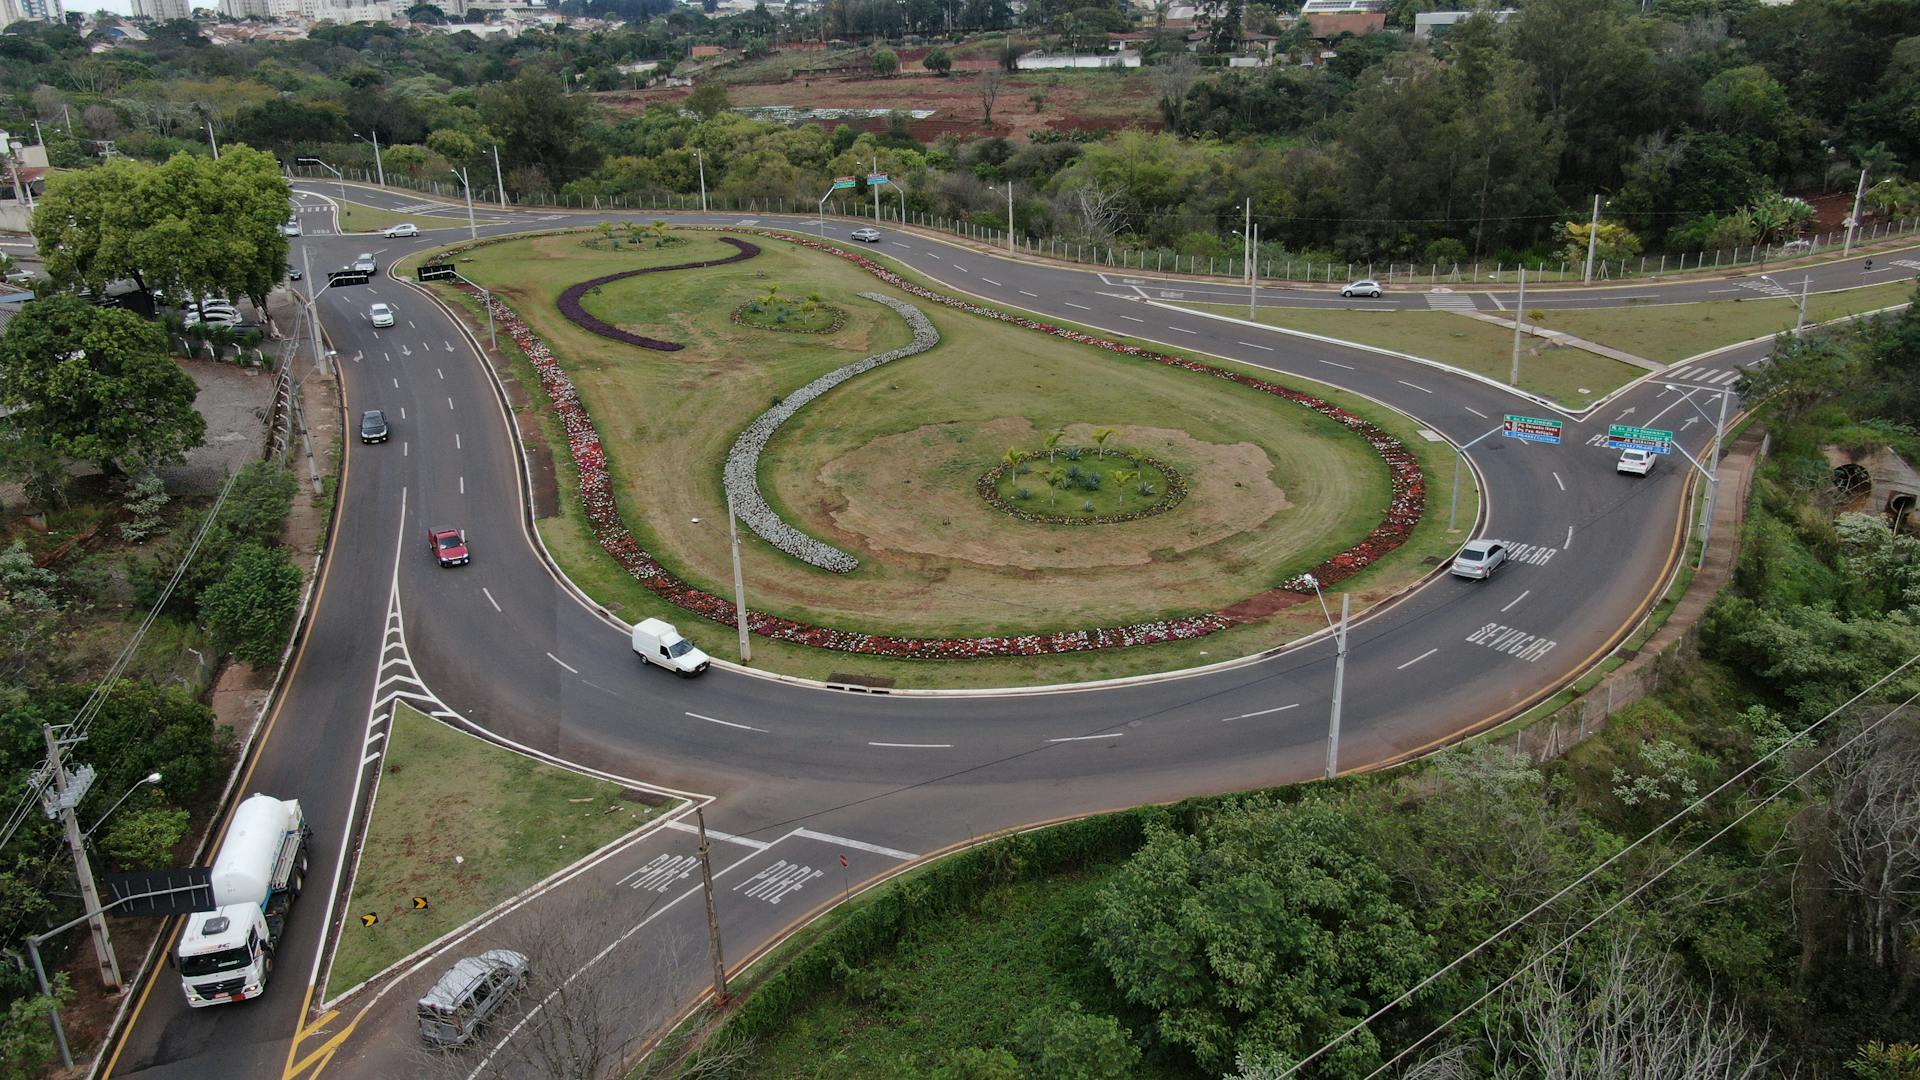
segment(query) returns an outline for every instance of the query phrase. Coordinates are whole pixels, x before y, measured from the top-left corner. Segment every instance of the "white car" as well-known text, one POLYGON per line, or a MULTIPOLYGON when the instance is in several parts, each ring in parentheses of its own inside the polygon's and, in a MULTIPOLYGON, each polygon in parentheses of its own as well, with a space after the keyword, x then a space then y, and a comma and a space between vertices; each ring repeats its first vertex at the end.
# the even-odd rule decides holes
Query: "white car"
POLYGON ((1508 550, 1501 541, 1481 539, 1468 542, 1459 552, 1449 568, 1452 575, 1472 579, 1488 579, 1508 560, 1508 550))
POLYGON ((391 308, 386 303, 374 303, 369 310, 369 317, 372 324, 375 328, 392 327, 395 323, 395 316, 391 308))
POLYGON ((863 227, 855 230, 850 234, 853 240, 878 244, 882 238, 881 234, 877 229, 870 227, 863 227))
POLYGON ((1377 280, 1369 279, 1363 279, 1350 283, 1341 290, 1340 295, 1344 298, 1363 297, 1380 298, 1383 293, 1383 287, 1377 280))
POLYGON ((280 227, 283 235, 290 238, 303 236, 301 223, 296 219, 290 219, 280 227))
POLYGON ((401 223, 389 227, 383 231, 383 237, 391 238, 416 237, 420 232, 414 223, 401 223))
POLYGON ((373 254, 369 253, 362 253, 356 257, 351 265, 352 270, 372 276, 378 272, 378 264, 373 254))
POLYGON ((1617 473, 1625 473, 1646 476, 1653 470, 1658 460, 1658 455, 1648 450, 1628 448, 1624 450, 1616 466, 1617 473))

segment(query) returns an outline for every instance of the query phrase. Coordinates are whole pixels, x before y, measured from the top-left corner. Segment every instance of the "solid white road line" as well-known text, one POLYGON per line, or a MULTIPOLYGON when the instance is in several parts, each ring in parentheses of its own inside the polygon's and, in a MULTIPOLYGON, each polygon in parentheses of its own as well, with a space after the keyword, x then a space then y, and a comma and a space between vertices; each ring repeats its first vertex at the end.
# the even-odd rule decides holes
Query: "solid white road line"
POLYGON ((821 833, 806 829, 797 829, 789 835, 847 847, 893 858, 903 861, 911 861, 920 857, 912 853, 858 841, 830 834, 821 833))
POLYGON ((685 712, 689 717, 724 726, 761 733, 767 733, 767 730, 742 724, 723 720, 690 712, 685 712))
POLYGON ((1402 670, 1417 663, 1438 651, 1436 647, 1398 666, 1396 670, 1402 670))
POLYGON ((1048 739, 1047 743, 1059 743, 1077 741, 1086 741, 1122 737, 1124 733, 1116 732, 1104 734, 1074 737, 1052 738, 1048 739))
POLYGON ((551 652, 547 652, 546 655, 557 664, 573 674, 578 674, 578 670, 570 665, 562 661, 551 652))
MULTIPOLYGON (((769 842, 754 840, 742 836, 708 828, 705 834, 710 838, 747 847, 757 851, 764 851, 774 845, 769 842)), ((699 832, 698 827, 683 820, 676 819, 667 823, 666 827, 679 831, 694 834, 699 832)))
POLYGON ((1488 418, 1487 414, 1483 413, 1478 410, 1471 407, 1463 407, 1469 412, 1483 419, 1488 418))
POLYGON ((1265 351, 1275 351, 1273 347, 1266 346, 1242 341, 1237 343, 1247 347, 1265 351))
POLYGON ((492 596, 489 590, 483 586, 482 592, 497 612, 501 612, 502 608, 492 596))
POLYGON ((952 748, 953 744, 898 743, 890 742, 878 742, 870 741, 866 744, 873 747, 892 748, 952 748))
POLYGON ((1566 491, 1566 486, 1556 470, 1551 473, 1559 488, 1562 492, 1566 491))
POLYGON ((1299 707, 1298 702, 1288 705, 1241 714, 1237 716, 1221 718, 1220 722, 1225 722, 1256 717, 1285 711, 1299 707))
POLYGON ((1499 610, 1504 613, 1522 601, 1529 595, 1531 590, 1525 590, 1506 605, 1499 610))
POLYGON ((1395 380, 1398 382, 1425 393, 1433 394, 1433 391, 1420 385, 1409 382, 1405 380, 1395 380))
POLYGON ((1082 310, 1092 310, 1090 307, 1072 302, 1065 302, 1067 306, 1082 310))

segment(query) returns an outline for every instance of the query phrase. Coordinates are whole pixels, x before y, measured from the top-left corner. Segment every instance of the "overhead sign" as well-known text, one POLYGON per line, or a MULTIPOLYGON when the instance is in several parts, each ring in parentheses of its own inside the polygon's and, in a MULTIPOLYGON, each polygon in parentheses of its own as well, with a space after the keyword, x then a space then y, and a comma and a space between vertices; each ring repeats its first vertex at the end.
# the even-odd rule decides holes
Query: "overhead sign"
POLYGON ((835 190, 856 188, 857 184, 856 178, 851 176, 836 177, 833 182, 833 189, 835 190))
POLYGON ((1504 415, 1504 437, 1542 443, 1559 444, 1562 440, 1563 422, 1553 420, 1513 415, 1504 415))
POLYGON ((880 173, 873 173, 866 176, 866 181, 871 187, 891 182, 888 174, 880 173))
POLYGON ((444 264, 426 264, 419 267, 417 271, 417 279, 421 282, 452 279, 457 276, 455 265, 450 263, 444 264))
POLYGON ((314 166, 324 164, 320 159, 313 157, 297 157, 296 164, 302 166, 314 166))
POLYGON ((348 268, 328 272, 328 287, 366 285, 370 279, 370 275, 364 271, 348 268))
POLYGON ((1670 431, 1615 424, 1608 428, 1608 447, 1614 449, 1639 449, 1662 454, 1672 453, 1671 439, 1674 434, 1670 431))

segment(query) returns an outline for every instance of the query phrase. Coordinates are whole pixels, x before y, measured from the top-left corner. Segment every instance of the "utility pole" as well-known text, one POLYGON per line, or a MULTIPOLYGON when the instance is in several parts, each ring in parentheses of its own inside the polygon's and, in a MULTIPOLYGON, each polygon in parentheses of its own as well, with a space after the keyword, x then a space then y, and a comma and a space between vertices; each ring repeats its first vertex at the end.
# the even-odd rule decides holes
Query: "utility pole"
POLYGON ((1702 529, 1702 546, 1696 569, 1703 567, 1706 559, 1717 499, 1718 484, 1717 467, 1722 448, 1727 405, 1730 391, 1722 390, 1719 394, 1720 404, 1713 443, 1706 472, 1709 484, 1709 490, 1705 508, 1705 517, 1702 529))
POLYGON ((728 490, 727 495, 727 507, 731 547, 738 640, 742 663, 751 663, 750 639, 748 629, 748 610, 745 603, 739 539, 732 495, 728 490))
POLYGON ((1251 225, 1252 241, 1250 247, 1253 254, 1249 262, 1249 321, 1257 321, 1258 240, 1259 225, 1251 225))
POLYGON ((1863 199, 1868 173, 1868 169, 1862 168, 1852 212, 1846 223, 1846 231, 1843 249, 1843 257, 1849 256, 1862 208, 1863 199))
POLYGON ((43 801, 47 816, 60 818, 73 856, 83 907, 94 915, 89 919, 95 953, 104 985, 111 990, 121 990, 122 981, 91 868, 74 808, 91 785, 93 774, 89 767, 78 777, 69 777, 62 756, 62 744, 51 725, 43 725, 43 734, 48 752, 48 768, 55 798, 43 801))
POLYGON ((713 968, 714 1001, 717 1006, 727 1004, 729 995, 719 927, 713 889, 709 842, 705 831, 703 809, 696 806, 696 816, 699 838, 699 847, 698 851, 703 881, 710 941, 710 951, 713 968))
POLYGON ((497 144, 492 144, 492 153, 496 175, 496 187, 499 199, 499 205, 504 209, 508 207, 507 195, 504 188, 504 184, 502 176, 500 159, 497 144))
MULTIPOLYGON (((377 134, 377 130, 370 128, 370 139, 362 141, 369 141, 373 148, 376 160, 377 179, 380 186, 385 187, 384 170, 383 163, 377 134)), ((355 138, 359 138, 356 132, 355 138)))
POLYGON ((1327 758, 1325 778, 1331 780, 1337 776, 1341 715, 1345 664, 1347 655, 1347 634, 1350 610, 1350 593, 1342 593, 1342 614, 1336 634, 1336 667, 1329 728, 1327 758))
POLYGON ((1522 327, 1525 317, 1525 296, 1526 272, 1523 263, 1519 272, 1519 296, 1515 313, 1515 321, 1510 382, 1517 389, 1520 375, 1520 366, 1522 342, 1522 327))
POLYGON ((1794 334, 1796 338, 1802 336, 1804 326, 1806 318, 1806 310, 1809 276, 1803 275, 1802 287, 1799 300, 1796 323, 1794 334))
POLYGON ((1589 241, 1583 277, 1583 283, 1591 283, 1597 246, 1598 221, 1601 198, 1597 193, 1594 198, 1592 215, 1590 225, 1589 241))
POLYGON ((873 160, 869 175, 869 186, 872 192, 875 224, 880 223, 880 205, 879 184, 873 181, 873 177, 878 176, 877 152, 873 160))
POLYGON ((213 159, 217 161, 220 155, 218 146, 215 140, 214 129, 209 117, 205 122, 206 129, 213 159))
POLYGON ((450 170, 455 177, 461 181, 465 192, 469 219, 470 239, 477 239, 477 228, 475 222, 471 187, 465 167, 459 170, 450 170))
POLYGON ((704 173, 704 155, 701 149, 696 148, 695 152, 699 173, 700 203, 702 213, 706 213, 708 209, 708 201, 704 173))

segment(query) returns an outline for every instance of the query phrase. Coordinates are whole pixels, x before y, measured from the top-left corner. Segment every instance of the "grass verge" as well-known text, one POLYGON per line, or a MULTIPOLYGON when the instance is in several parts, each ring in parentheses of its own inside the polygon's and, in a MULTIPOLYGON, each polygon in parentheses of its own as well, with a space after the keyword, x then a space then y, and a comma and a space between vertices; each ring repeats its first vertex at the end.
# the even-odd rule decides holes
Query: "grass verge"
MULTIPOLYGON (((377 232, 395 224, 410 222, 420 226, 423 230, 466 226, 463 216, 457 221, 452 218, 435 216, 407 215, 354 202, 338 202, 341 231, 345 233, 368 233, 377 232)), ((476 218, 475 224, 492 224, 496 222, 483 218, 476 218)))
MULTIPOLYGON (((1513 331, 1447 311, 1378 311, 1263 308, 1256 313, 1261 323, 1415 355, 1505 382, 1511 373, 1513 331)), ((1642 369, 1580 349, 1556 345, 1536 337, 1523 337, 1520 389, 1553 400, 1570 409, 1580 409, 1643 373, 1642 369)), ((1192 304, 1192 309, 1245 318, 1244 307, 1192 304)))
MULTIPOLYGON (((1661 305, 1628 304, 1622 307, 1586 309, 1548 309, 1528 312, 1530 321, 1658 361, 1672 363, 1723 346, 1792 330, 1798 309, 1792 297, 1764 298, 1661 305)), ((1909 300, 1915 288, 1909 281, 1809 296, 1807 306, 1807 321, 1816 322, 1883 308, 1909 300)))
POLYGON ((394 714, 376 800, 371 810, 338 945, 328 979, 327 996, 352 987, 506 899, 669 810, 675 801, 637 802, 621 786, 536 761, 445 725, 401 704, 394 714), (416 911, 411 898, 426 897, 429 907, 416 911), (365 912, 380 920, 370 928, 361 924, 365 912))

